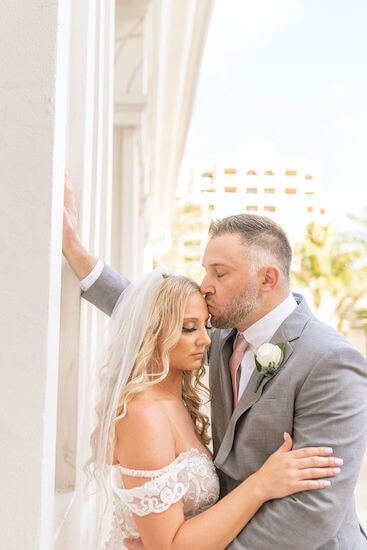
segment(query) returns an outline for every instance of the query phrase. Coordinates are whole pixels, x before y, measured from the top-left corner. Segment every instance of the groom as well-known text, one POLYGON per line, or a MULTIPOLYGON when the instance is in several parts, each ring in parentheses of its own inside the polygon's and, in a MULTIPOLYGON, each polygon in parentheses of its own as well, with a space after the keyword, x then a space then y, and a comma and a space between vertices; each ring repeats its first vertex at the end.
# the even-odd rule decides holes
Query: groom
MULTIPOLYGON (((294 448, 309 446, 331 446, 336 456, 344 458, 342 473, 332 480, 331 486, 323 490, 303 492, 268 502, 263 506, 228 548, 234 550, 367 550, 367 539, 359 524, 354 505, 354 490, 364 452, 367 432, 367 363, 363 356, 341 335, 315 318, 301 295, 291 293, 289 278, 292 252, 283 228, 264 216, 236 215, 212 223, 203 259, 206 274, 200 288, 206 299, 214 328, 209 353, 210 386, 212 391, 212 424, 215 464, 220 478, 221 496, 225 495, 260 467, 271 453, 280 446, 285 430, 293 436, 294 448), (276 363, 281 367, 271 376, 265 376, 256 390, 259 374, 256 369, 254 355, 263 343, 279 344, 284 349, 282 359, 276 363)), ((87 252, 79 241, 75 209, 70 191, 66 189, 65 201, 63 251, 71 266, 82 281, 83 297, 108 314, 129 282, 87 252)), ((268 362, 262 358, 265 369, 268 362)))

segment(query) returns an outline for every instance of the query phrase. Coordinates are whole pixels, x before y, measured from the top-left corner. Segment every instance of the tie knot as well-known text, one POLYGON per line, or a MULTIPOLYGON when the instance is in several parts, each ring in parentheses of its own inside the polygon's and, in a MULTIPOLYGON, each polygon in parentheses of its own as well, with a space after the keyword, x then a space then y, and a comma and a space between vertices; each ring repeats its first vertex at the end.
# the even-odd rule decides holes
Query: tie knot
POLYGON ((248 345, 248 343, 242 333, 238 333, 234 348, 234 351, 239 352, 237 353, 244 352, 248 345))

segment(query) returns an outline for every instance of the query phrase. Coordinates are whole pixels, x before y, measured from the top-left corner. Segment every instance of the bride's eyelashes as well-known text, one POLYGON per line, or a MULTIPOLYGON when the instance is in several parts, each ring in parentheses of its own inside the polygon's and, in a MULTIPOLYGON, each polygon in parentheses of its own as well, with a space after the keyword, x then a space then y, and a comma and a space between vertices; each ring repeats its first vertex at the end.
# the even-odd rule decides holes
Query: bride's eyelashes
MULTIPOLYGON (((197 330, 197 328, 196 327, 188 328, 184 327, 183 326, 182 331, 186 333, 190 333, 197 330)), ((204 327, 208 330, 211 330, 212 327, 208 326, 206 326, 204 327)))

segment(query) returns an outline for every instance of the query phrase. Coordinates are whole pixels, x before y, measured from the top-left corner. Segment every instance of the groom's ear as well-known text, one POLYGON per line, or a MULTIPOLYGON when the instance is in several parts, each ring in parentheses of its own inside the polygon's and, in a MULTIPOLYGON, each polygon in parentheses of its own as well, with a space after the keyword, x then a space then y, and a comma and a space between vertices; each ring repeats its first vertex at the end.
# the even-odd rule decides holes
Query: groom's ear
POLYGON ((279 283, 280 277, 280 272, 279 268, 273 265, 269 265, 262 268, 259 273, 260 292, 266 293, 271 291, 275 289, 279 283))

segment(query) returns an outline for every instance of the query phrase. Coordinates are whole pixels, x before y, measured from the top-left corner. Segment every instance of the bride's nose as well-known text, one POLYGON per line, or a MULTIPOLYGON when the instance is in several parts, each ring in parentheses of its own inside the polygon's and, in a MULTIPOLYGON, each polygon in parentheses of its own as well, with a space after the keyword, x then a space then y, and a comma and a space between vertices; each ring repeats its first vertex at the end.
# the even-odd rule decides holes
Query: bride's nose
POLYGON ((206 328, 205 328, 201 330, 199 335, 198 336, 198 343, 200 343, 200 345, 205 345, 205 347, 209 346, 211 340, 209 336, 206 328))

